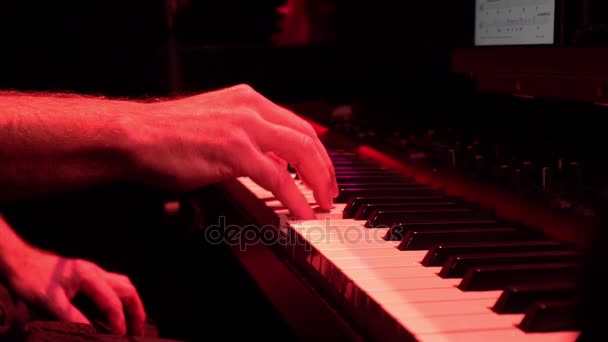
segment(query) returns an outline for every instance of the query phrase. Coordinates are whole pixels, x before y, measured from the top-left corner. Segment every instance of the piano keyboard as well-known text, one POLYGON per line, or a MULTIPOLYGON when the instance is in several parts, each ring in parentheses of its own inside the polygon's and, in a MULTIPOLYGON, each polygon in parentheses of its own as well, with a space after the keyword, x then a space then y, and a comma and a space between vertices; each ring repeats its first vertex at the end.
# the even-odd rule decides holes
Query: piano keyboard
MULTIPOLYGON (((457 198, 449 197, 436 190, 379 167, 373 163, 360 160, 354 155, 343 151, 330 151, 340 187, 340 195, 329 213, 318 213, 315 220, 290 220, 288 211, 272 194, 246 178, 239 178, 240 182, 279 216, 288 235, 304 241, 306 247, 293 252, 293 257, 306 264, 307 269, 323 279, 356 310, 399 326, 420 341, 574 341, 578 337, 576 318, 575 281, 581 266, 580 255, 566 244, 546 239, 540 234, 512 222, 503 221, 491 212, 457 198)), ((310 190, 293 179, 314 208, 314 197, 310 190)))

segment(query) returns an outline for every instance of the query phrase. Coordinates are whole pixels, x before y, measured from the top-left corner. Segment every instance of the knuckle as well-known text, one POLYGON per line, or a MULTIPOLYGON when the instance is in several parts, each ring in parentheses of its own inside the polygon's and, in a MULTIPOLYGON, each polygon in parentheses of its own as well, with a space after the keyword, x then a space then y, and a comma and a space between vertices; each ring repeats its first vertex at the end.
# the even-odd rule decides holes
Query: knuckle
POLYGON ((228 148, 235 153, 244 153, 248 152, 251 148, 252 144, 248 135, 244 131, 238 130, 228 135, 227 140, 228 148))
POLYGON ((235 92, 237 100, 239 101, 248 107, 253 108, 266 109, 269 104, 268 100, 262 95, 249 85, 243 84, 236 86, 235 92))
POLYGON ((314 148, 315 148, 315 144, 313 138, 307 135, 303 135, 300 142, 302 147, 305 151, 308 151, 314 148))
POLYGON ((83 275, 91 275, 98 271, 96 265, 86 260, 82 259, 75 259, 73 263, 75 269, 77 273, 78 273, 82 276, 83 275))
POLYGON ((131 288, 134 288, 134 286, 131 280, 128 276, 120 274, 117 274, 116 276, 119 281, 125 285, 131 288))
POLYGON ((128 279, 124 282, 125 290, 126 290, 128 295, 133 295, 137 294, 136 288, 132 282, 128 279))
POLYGON ((302 131, 306 134, 312 137, 316 137, 317 135, 316 131, 315 130, 311 124, 305 121, 302 121, 301 126, 302 131))
POLYGON ((243 94, 246 95, 252 95, 257 94, 253 87, 248 84, 244 83, 242 83, 233 87, 233 89, 238 91, 238 92, 243 94))

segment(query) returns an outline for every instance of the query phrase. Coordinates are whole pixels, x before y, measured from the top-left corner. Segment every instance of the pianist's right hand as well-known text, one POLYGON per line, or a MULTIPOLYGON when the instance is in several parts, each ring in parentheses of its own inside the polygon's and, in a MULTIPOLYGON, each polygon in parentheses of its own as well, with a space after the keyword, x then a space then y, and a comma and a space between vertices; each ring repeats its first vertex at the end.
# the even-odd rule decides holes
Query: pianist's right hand
POLYGON ((303 180, 313 189, 316 201, 322 209, 330 209, 338 190, 333 167, 328 155, 310 124, 286 109, 275 104, 245 84, 230 88, 172 101, 166 101, 150 104, 145 115, 133 116, 132 127, 130 131, 134 132, 137 165, 143 168, 139 175, 153 182, 181 189, 187 189, 237 176, 248 176, 261 186, 269 190, 299 218, 309 219, 314 217, 311 207, 297 188, 287 170, 287 161, 295 166, 303 180))
POLYGON ((293 182, 286 168, 287 161, 297 168, 302 179, 310 186, 321 209, 331 209, 333 197, 337 196, 337 186, 331 161, 312 127, 300 117, 265 98, 247 85, 233 87, 183 98, 143 103, 139 102, 65 95, 0 93, 0 155, 3 161, 0 166, 0 200, 36 195, 40 192, 64 191, 116 180, 133 180, 171 189, 190 190, 234 177, 248 176, 261 186, 271 191, 296 216, 302 219, 314 218, 312 208, 293 182))

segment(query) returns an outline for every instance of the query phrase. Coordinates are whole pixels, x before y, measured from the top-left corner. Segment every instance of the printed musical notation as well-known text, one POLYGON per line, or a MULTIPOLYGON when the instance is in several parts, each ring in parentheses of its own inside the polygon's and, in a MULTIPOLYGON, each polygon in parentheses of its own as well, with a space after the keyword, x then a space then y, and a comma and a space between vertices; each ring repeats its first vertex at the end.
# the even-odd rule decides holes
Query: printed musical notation
POLYGON ((555 0, 477 0, 476 12, 475 45, 502 45, 525 44, 553 44, 555 25, 555 0))

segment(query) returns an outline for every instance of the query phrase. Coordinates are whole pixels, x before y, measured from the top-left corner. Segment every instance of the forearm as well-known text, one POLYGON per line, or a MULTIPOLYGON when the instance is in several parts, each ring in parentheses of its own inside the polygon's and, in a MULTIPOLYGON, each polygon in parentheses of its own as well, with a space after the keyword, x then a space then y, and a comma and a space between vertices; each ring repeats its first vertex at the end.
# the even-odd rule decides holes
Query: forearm
POLYGON ((128 120, 127 116, 143 111, 144 104, 133 102, 71 96, 61 96, 5 93, 0 92, 0 200, 14 199, 59 190, 68 190, 126 178, 128 174, 128 133, 125 129, 124 120, 128 120))

